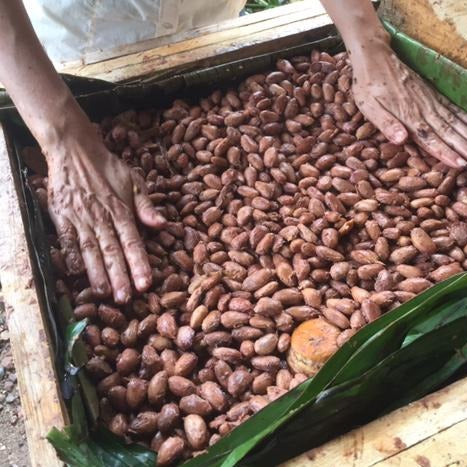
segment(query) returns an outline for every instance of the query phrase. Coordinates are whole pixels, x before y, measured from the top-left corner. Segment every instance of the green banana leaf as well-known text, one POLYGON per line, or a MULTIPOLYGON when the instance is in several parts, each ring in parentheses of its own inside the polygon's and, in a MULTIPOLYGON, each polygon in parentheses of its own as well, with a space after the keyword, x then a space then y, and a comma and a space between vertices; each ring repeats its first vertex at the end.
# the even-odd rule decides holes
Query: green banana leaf
MULTIPOLYGON (((312 448, 337 435, 388 411, 401 406, 438 388, 452 377, 458 370, 467 366, 467 273, 463 273, 438 284, 362 329, 335 354, 315 377, 309 379, 249 419, 209 449, 207 453, 186 462, 185 467, 245 466, 275 465, 307 449, 312 448)), ((101 445, 101 428, 90 433, 84 440, 78 436, 83 433, 82 427, 71 428, 80 421, 77 414, 78 421, 61 432, 54 429, 49 438, 63 460, 73 467, 122 465, 117 463, 101 464, 110 461, 101 451, 108 452, 105 444, 101 445)), ((135 461, 134 454, 126 451, 121 442, 118 453, 128 466, 135 461)), ((145 459, 141 465, 150 466, 154 460, 145 459)), ((151 452, 139 449, 143 457, 151 452)))
MULTIPOLYGON (((305 407, 313 402, 321 392, 333 385, 338 385, 362 376, 368 370, 401 347, 406 337, 413 327, 438 314, 443 313, 446 298, 464 300, 467 295, 467 273, 449 279, 435 286, 365 327, 336 352, 316 376, 308 380, 265 408, 257 415, 249 419, 238 429, 234 430, 210 449, 207 454, 200 456, 187 463, 187 467, 201 467, 205 465, 226 467, 235 465, 260 442, 272 434, 277 440, 275 430, 294 417, 305 407)), ((333 433, 325 426, 321 425, 319 432, 333 433)), ((467 316, 467 306, 461 306, 464 316, 467 316)), ((432 324, 435 329, 439 321, 432 320, 432 324)), ((449 314, 451 310, 447 309, 444 313, 449 314)), ((305 448, 311 447, 309 442, 305 448)), ((467 332, 465 338, 467 342, 467 332)))
MULTIPOLYGON (((46 438, 54 445, 59 455, 68 465, 86 467, 106 467, 110 466, 123 467, 141 467, 155 464, 156 454, 137 445, 127 445, 120 439, 102 427, 97 427, 96 423, 99 411, 98 400, 95 387, 81 368, 87 363, 87 357, 84 345, 80 337, 89 321, 85 319, 77 322, 72 322, 66 326, 65 333, 66 350, 64 359, 65 363, 65 377, 72 389, 72 393, 65 399, 71 399, 71 418, 73 423, 61 431, 53 428, 46 438)), ((66 320, 73 321, 73 316, 70 302, 66 296, 62 296, 59 301, 60 314, 66 320)))
MULTIPOLYGON (((463 274, 441 283, 361 330, 334 355, 319 373, 262 410, 216 444, 204 455, 186 462, 187 466, 273 465, 294 455, 388 411, 421 397, 445 384, 466 367, 465 318, 467 314, 467 275, 463 274), (443 342, 442 352, 436 344, 441 338, 443 342), (462 336, 456 332, 459 326, 463 331, 462 336)), ((88 359, 79 336, 85 324, 75 323, 70 304, 64 296, 56 302, 43 220, 37 201, 24 180, 22 190, 28 206, 28 228, 42 282, 42 288, 54 340, 55 355, 62 380, 62 390, 71 412, 72 424, 61 431, 53 429, 48 438, 64 461, 71 466, 109 467, 114 466, 153 466, 156 458, 154 453, 136 445, 128 446, 109 432, 97 426, 98 400, 94 386, 81 369, 88 359)), ((95 80, 69 78, 69 82, 82 105, 93 118, 102 118, 102 112, 115 113, 130 107, 143 107, 156 100, 162 105, 175 95, 192 95, 221 82, 226 84, 271 67, 277 59, 305 53, 314 47, 320 47, 333 53, 343 46, 336 34, 323 39, 273 53, 240 60, 197 71, 180 69, 173 75, 162 74, 123 85, 116 85, 95 80)), ((404 60, 427 79, 431 78, 438 89, 453 101, 465 109, 465 70, 456 75, 448 72, 444 60, 431 60, 434 52, 420 52, 420 45, 394 30, 393 47, 404 60), (460 76, 462 85, 450 93, 453 76, 460 76)), ((6 117, 17 114, 6 95, 0 95, 0 117, 6 117)), ((18 171, 26 172, 19 157, 17 157, 18 171)))
POLYGON ((78 322, 74 323, 67 326, 65 334, 65 340, 67 344, 65 358, 65 363, 66 367, 72 366, 72 361, 75 360, 72 356, 75 346, 82 332, 83 332, 89 321, 88 319, 84 319, 78 322))
MULTIPOLYGON (((289 424, 285 425, 275 432, 272 443, 266 444, 264 448, 240 463, 240 465, 269 465, 284 461, 302 452, 304 447, 310 449, 329 439, 329 426, 341 432, 352 427, 352 421, 356 416, 362 421, 368 421, 381 411, 391 400, 392 406, 399 407, 407 398, 407 393, 420 381, 437 374, 458 351, 467 345, 467 314, 463 317, 451 322, 424 335, 410 344, 391 354, 362 375, 345 381, 321 392, 314 402, 289 424)), ((462 360, 463 365, 467 362, 467 355, 463 355, 462 360)), ((442 372, 443 377, 451 373, 442 372)))
POLYGON ((117 437, 107 430, 100 428, 94 431, 90 437, 83 441, 79 439, 73 429, 74 425, 60 431, 54 427, 46 438, 54 445, 60 457, 67 465, 75 467, 154 467, 156 460, 156 454, 135 444, 131 445, 126 445, 117 437))
MULTIPOLYGON (((89 379, 85 371, 79 371, 88 361, 87 354, 83 342, 79 339, 88 322, 87 318, 78 322, 71 323, 66 327, 65 336, 66 341, 65 366, 65 381, 69 384, 65 387, 71 387, 71 391, 67 393, 64 390, 65 399, 72 399, 72 418, 75 422, 75 413, 73 410, 73 404, 78 404, 77 399, 79 399, 79 406, 85 407, 89 418, 90 425, 95 427, 99 414, 99 404, 95 386, 89 379)), ((59 301, 59 309, 61 314, 65 315, 71 311, 71 304, 66 296, 62 296, 59 301)))
POLYGON ((391 35, 392 38, 391 45, 397 54, 406 64, 420 75, 430 81, 439 92, 465 111, 467 111, 467 70, 449 59, 398 30, 392 25, 386 21, 382 21, 385 27, 391 35))

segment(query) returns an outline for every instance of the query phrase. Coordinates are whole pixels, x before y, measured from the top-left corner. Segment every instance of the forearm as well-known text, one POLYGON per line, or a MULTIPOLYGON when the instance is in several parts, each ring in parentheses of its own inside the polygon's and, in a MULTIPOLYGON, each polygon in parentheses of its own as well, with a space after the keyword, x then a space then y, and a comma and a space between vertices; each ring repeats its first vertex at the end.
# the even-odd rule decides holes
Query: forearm
POLYGON ((383 48, 389 47, 389 36, 382 25, 370 0, 321 0, 321 2, 337 27, 351 56, 353 64, 369 56, 370 53, 376 53, 383 48))
POLYGON ((66 134, 70 137, 81 134, 90 127, 90 123, 63 81, 58 75, 36 36, 23 5, 20 0, 0 1, 0 80, 7 90, 25 122, 39 143, 49 159, 60 144, 62 139, 66 134))

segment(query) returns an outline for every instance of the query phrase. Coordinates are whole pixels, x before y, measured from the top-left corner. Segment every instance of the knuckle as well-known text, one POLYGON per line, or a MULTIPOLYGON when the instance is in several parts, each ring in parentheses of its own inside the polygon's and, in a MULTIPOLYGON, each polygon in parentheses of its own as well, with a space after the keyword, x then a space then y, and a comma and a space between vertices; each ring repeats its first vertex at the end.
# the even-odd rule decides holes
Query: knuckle
POLYGON ((425 140, 432 138, 433 134, 429 126, 424 122, 419 122, 415 127, 415 132, 416 134, 420 139, 425 140))
POLYGON ((447 123, 443 123, 440 128, 442 132, 444 132, 448 134, 448 135, 452 135, 452 130, 451 126, 447 123))
POLYGON ((115 205, 115 206, 114 210, 118 217, 118 218, 125 219, 132 219, 133 215, 131 209, 124 203, 119 200, 118 201, 115 205))
POLYGON ((137 251, 142 252, 144 251, 144 247, 142 243, 141 239, 140 239, 136 237, 131 237, 126 239, 123 243, 123 246, 125 250, 129 250, 135 252, 137 251))
POLYGON ((73 227, 71 226, 66 226, 68 227, 63 227, 61 231, 58 232, 58 240, 63 249, 68 249, 75 248, 76 246, 76 235, 73 227))
POLYGON ((73 274, 80 274, 85 271, 84 270, 84 264, 82 260, 81 255, 75 250, 69 250, 64 252, 65 254, 66 262, 68 270, 73 274))
POLYGON ((114 218, 118 220, 131 219, 133 218, 132 210, 130 208, 127 204, 117 197, 113 195, 109 195, 106 199, 106 203, 108 204, 110 213, 112 214, 114 218))
MULTIPOLYGON (((105 297, 111 294, 111 288, 108 282, 104 279, 100 277, 98 278, 93 279, 95 280, 91 280, 91 285, 95 294, 98 296, 105 297)), ((103 275, 104 271, 102 271, 103 275)))
POLYGON ((119 255, 120 253, 120 248, 118 244, 113 242, 111 242, 103 245, 102 250, 104 254, 104 255, 115 256, 119 255))
POLYGON ((446 117, 445 115, 445 120, 448 124, 452 124, 455 123, 456 119, 456 118, 451 112, 447 112, 446 117))
POLYGON ((113 222, 108 218, 104 217, 99 219, 94 228, 96 234, 97 240, 101 243, 106 243, 115 242, 116 236, 114 229, 113 222))
POLYGON ((132 168, 132 174, 133 182, 140 185, 144 183, 143 177, 140 174, 135 168, 132 168))
POLYGON ((74 231, 74 227, 69 223, 63 223, 60 228, 60 235, 64 237, 73 237, 75 232, 74 231))
POLYGON ((96 251, 98 250, 98 246, 96 241, 90 238, 85 238, 81 243, 81 248, 82 250, 91 251, 96 251))
POLYGON ((147 187, 145 182, 142 176, 138 173, 134 172, 133 175, 133 183, 135 187, 136 187, 139 194, 147 194, 147 187))

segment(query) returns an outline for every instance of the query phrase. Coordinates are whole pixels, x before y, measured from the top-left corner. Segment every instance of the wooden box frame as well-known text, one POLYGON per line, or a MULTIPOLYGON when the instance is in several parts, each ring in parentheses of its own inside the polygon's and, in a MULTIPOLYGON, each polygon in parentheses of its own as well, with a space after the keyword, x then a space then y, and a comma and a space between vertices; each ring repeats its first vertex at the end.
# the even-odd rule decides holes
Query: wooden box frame
MULTIPOLYGON (((45 437, 52 427, 62 428, 70 421, 61 396, 51 348, 46 315, 35 280, 36 275, 35 260, 30 242, 25 203, 8 135, 0 123, 0 276, 13 355, 15 362, 31 462, 33 466, 54 467, 63 465, 45 437)), ((299 44, 316 38, 317 31, 332 25, 330 19, 317 1, 293 4, 190 32, 153 40, 117 50, 85 57, 84 63, 66 65, 60 69, 64 72, 119 82, 147 76, 154 70, 167 71, 214 65, 299 44)), ((358 466, 399 466, 418 465, 424 467, 446 465, 467 465, 467 378, 327 443, 285 463, 288 467, 349 465, 358 466)))

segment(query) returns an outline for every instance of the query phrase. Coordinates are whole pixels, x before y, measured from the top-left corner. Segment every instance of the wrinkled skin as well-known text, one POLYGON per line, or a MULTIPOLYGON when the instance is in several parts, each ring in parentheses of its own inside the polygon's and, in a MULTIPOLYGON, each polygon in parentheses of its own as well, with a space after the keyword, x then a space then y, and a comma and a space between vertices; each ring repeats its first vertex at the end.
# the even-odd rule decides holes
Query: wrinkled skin
POLYGON ((361 112, 394 144, 403 144, 409 136, 422 150, 451 167, 456 168, 467 166, 467 114, 449 102, 435 91, 415 73, 402 63, 386 44, 377 49, 379 53, 368 54, 362 59, 352 61, 354 70, 353 91, 355 101, 361 112))
POLYGON ((154 228, 164 227, 165 219, 157 213, 148 197, 144 180, 104 147, 100 140, 91 136, 85 144, 74 141, 65 145, 63 157, 55 153, 49 164, 49 211, 57 230, 60 243, 70 273, 75 274, 87 272, 91 286, 96 294, 103 297, 112 294, 116 303, 126 303, 130 299, 132 290, 130 276, 138 292, 146 291, 151 283, 152 273, 144 247, 136 226, 135 217, 144 225, 154 228))
POLYGON ((383 27, 370 0, 346 0, 344 9, 342 0, 320 0, 341 34, 349 54, 353 69, 353 90, 355 102, 364 116, 369 120, 394 144, 403 144, 410 136, 424 153, 431 155, 453 168, 467 167, 467 114, 441 96, 398 59, 390 47, 390 37, 383 27))
MULTIPOLYGON (((130 275, 138 292, 147 289, 151 281, 149 262, 135 224, 135 217, 148 226, 158 228, 163 226, 164 220, 154 209, 146 195, 143 181, 106 149, 94 133, 91 124, 48 59, 32 27, 22 2, 0 2, 0 80, 6 88, 22 117, 46 156, 49 168, 49 194, 50 212, 57 229, 70 271, 78 273, 86 269, 92 287, 97 294, 104 296, 112 293, 118 303, 127 303, 131 292, 130 275)), ((355 100, 366 117, 371 121, 394 143, 402 143, 410 135, 423 150, 453 167, 463 167, 467 158, 466 139, 466 114, 445 101, 396 58, 389 47, 389 40, 369 0, 346 0, 344 9, 341 0, 321 0, 339 29, 350 54, 356 80, 354 87, 355 100)))
POLYGON ((149 261, 136 226, 136 219, 147 226, 158 228, 164 226, 164 219, 157 213, 146 195, 144 182, 116 157, 106 149, 91 123, 53 67, 33 30, 22 2, 0 2, 0 80, 8 91, 20 114, 38 142, 47 160, 50 213, 57 229, 70 273, 87 272, 92 287, 98 296, 112 295, 117 303, 126 303, 130 298, 132 281, 136 290, 143 291, 149 287, 152 277, 149 261))

